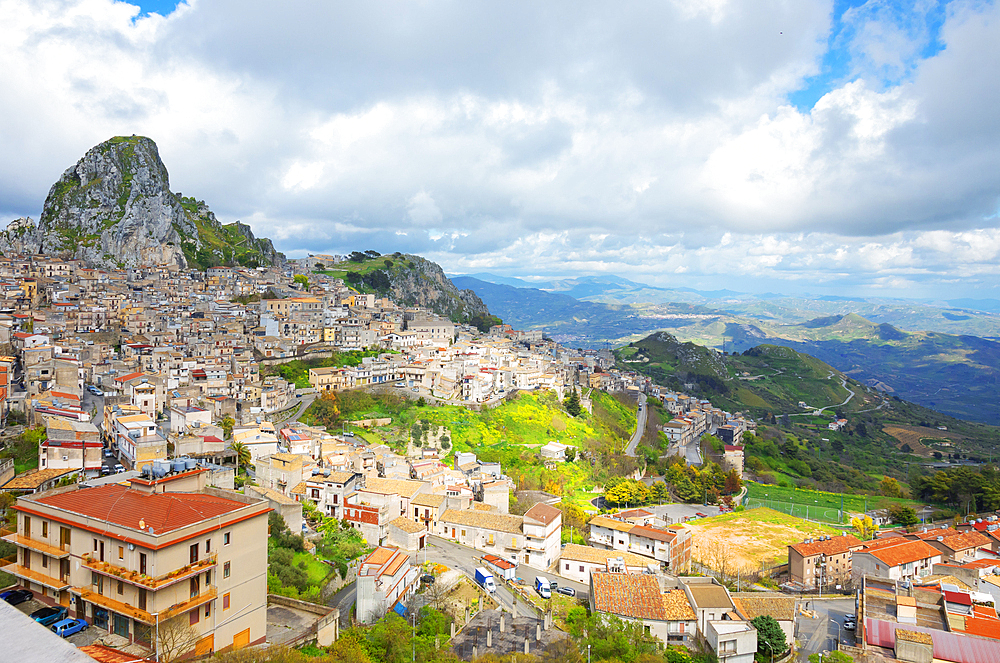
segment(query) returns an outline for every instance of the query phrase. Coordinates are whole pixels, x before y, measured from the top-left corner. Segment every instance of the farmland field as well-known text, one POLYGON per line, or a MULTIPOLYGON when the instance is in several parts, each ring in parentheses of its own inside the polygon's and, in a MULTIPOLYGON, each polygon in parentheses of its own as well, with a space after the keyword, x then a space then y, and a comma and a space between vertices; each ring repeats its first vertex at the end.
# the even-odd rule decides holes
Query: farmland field
POLYGON ((882 430, 900 442, 899 446, 909 445, 913 453, 921 456, 928 457, 932 455, 932 451, 923 441, 927 442, 949 440, 953 443, 962 442, 966 437, 962 435, 929 427, 911 426, 891 425, 886 427, 882 430))
POLYGON ((840 534, 839 530, 829 526, 808 521, 766 508, 757 508, 744 511, 730 513, 685 523, 692 533, 692 559, 717 570, 724 564, 731 570, 751 571, 758 570, 765 564, 783 563, 787 561, 787 546, 816 536, 840 534))
POLYGON ((772 509, 801 518, 831 523, 841 522, 840 507, 843 502, 843 524, 849 523, 851 514, 863 513, 866 508, 885 508, 894 503, 901 503, 918 510, 923 507, 924 503, 912 500, 880 496, 847 494, 818 491, 747 482, 747 495, 746 506, 751 507, 766 506, 772 509))

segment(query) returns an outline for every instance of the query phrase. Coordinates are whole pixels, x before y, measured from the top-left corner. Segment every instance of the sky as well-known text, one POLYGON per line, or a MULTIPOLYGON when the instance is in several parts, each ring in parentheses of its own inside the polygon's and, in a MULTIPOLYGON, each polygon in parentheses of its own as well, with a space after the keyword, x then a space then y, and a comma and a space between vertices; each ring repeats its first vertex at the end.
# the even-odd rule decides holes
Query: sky
POLYGON ((1000 7, 989 1, 662 0, 658 2, 491 2, 470 0, 393 2, 199 0, 129 3, 106 0, 0 0, 0 225, 20 216, 38 217, 50 185, 89 148, 115 135, 145 134, 157 142, 174 190, 206 201, 224 223, 241 219, 291 257, 369 249, 417 253, 440 263, 450 273, 488 272, 526 277, 614 274, 655 285, 748 291, 923 297, 1000 297, 1000 7))

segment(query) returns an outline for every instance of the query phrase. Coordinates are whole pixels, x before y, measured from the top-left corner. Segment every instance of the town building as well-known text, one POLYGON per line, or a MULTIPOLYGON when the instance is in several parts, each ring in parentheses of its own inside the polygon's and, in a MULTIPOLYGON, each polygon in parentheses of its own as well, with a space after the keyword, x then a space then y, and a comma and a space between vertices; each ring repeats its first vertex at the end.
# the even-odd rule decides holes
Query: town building
POLYGON ((355 610, 358 620, 364 623, 374 623, 384 616, 398 604, 405 603, 416 590, 418 582, 418 568, 411 564, 408 556, 397 548, 385 546, 379 546, 360 563, 356 585, 356 606, 355 610))

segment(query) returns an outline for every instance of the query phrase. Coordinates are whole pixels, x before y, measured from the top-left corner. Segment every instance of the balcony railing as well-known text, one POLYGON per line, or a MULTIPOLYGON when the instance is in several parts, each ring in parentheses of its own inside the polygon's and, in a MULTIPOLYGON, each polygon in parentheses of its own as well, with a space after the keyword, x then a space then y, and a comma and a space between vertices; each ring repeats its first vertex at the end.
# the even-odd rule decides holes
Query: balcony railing
POLYGON ((214 553, 200 560, 165 574, 153 577, 116 565, 94 559, 90 553, 85 553, 82 558, 83 564, 88 568, 103 575, 117 578, 137 586, 154 590, 158 590, 189 578, 217 565, 217 554, 214 553))
POLYGON ((161 622, 183 613, 217 598, 217 587, 211 586, 206 589, 195 597, 183 602, 174 605, 164 611, 159 612, 158 617, 161 622))
MULTIPOLYGON (((0 566, 0 571, 2 571, 22 579, 39 584, 56 591, 61 591, 69 589, 70 585, 61 579, 43 574, 32 569, 28 569, 13 562, 0 566)), ((3 561, 9 561, 9 558, 3 561)))
POLYGON ((136 620, 146 624, 152 625, 156 625, 156 618, 148 612, 123 602, 118 601, 89 590, 81 590, 79 593, 82 600, 95 604, 115 613, 129 616, 136 620))
POLYGON ((12 543, 18 546, 27 548, 56 559, 63 559, 69 557, 70 553, 43 542, 32 539, 16 533, 7 533, 0 530, 0 534, 4 534, 1 539, 6 542, 12 543))

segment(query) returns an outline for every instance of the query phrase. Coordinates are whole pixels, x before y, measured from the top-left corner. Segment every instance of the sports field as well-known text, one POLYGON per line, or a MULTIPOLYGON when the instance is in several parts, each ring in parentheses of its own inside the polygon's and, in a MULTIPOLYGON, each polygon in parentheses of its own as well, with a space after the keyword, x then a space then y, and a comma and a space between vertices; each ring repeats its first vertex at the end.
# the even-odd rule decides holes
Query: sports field
POLYGON ((831 523, 849 524, 851 515, 865 512, 866 509, 884 508, 891 504, 898 503, 910 506, 917 510, 923 507, 924 503, 907 499, 845 494, 785 487, 747 482, 748 491, 745 505, 748 509, 764 506, 794 516, 810 520, 831 523))

